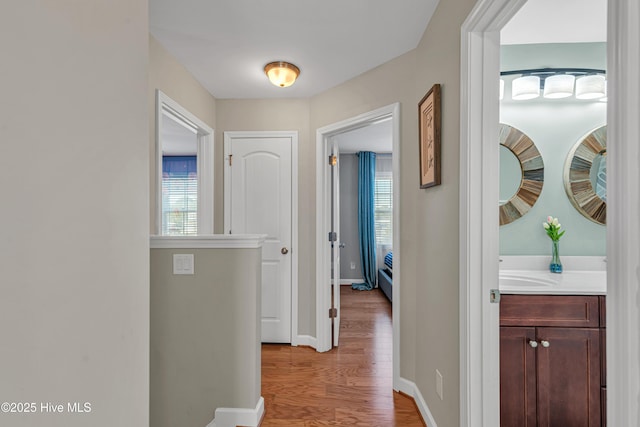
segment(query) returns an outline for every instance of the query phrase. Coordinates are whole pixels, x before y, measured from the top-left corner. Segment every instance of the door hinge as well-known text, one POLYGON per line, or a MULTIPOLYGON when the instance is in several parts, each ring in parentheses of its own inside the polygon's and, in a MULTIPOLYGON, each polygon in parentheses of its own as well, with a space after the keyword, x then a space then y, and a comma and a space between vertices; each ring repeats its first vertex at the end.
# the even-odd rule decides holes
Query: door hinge
POLYGON ((228 157, 229 161, 229 166, 232 166, 232 159, 233 155, 231 153, 228 157))
POLYGON ((329 311, 329 318, 336 318, 337 316, 337 308, 330 308, 329 311))
POLYGON ((336 166, 337 164, 337 156, 335 155, 330 155, 329 158, 329 165, 332 166, 336 166))
POLYGON ((328 235, 328 241, 333 242, 337 241, 337 232, 329 232, 328 235))
POLYGON ((490 303, 500 303, 500 301, 501 295, 499 290, 497 289, 491 289, 490 292, 490 303))

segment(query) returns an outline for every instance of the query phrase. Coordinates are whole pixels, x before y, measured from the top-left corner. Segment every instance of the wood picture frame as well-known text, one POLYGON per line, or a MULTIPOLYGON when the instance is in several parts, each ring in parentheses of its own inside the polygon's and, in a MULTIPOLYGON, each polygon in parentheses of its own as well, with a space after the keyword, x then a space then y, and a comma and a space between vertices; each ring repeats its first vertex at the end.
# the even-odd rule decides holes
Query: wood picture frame
POLYGON ((441 99, 440 90, 440 84, 434 84, 422 99, 418 105, 419 115, 419 147, 420 169, 420 188, 427 188, 439 185, 441 184, 441 153, 440 149, 441 115, 440 103, 441 99))

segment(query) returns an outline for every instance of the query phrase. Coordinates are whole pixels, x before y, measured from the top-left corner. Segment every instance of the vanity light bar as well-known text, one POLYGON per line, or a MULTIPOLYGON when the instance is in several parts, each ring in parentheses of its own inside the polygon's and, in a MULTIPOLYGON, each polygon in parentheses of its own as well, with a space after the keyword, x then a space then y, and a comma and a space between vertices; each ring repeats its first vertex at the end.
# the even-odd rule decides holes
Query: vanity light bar
POLYGON ((574 86, 577 99, 584 99, 593 100, 600 99, 606 96, 606 71, 599 69, 577 68, 543 68, 539 69, 532 69, 505 71, 501 72, 501 76, 521 75, 512 81, 512 100, 524 100, 538 98, 542 89, 544 98, 555 99, 570 97, 574 94, 574 86))

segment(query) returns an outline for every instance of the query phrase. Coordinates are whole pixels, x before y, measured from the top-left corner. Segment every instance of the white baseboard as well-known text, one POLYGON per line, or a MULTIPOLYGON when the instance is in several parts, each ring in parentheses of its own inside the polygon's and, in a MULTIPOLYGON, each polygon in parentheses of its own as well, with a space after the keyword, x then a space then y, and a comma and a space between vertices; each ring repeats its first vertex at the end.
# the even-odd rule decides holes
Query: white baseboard
POLYGON ((435 420, 426 403, 419 389, 415 383, 404 378, 400 377, 399 380, 399 391, 413 398, 420 412, 423 419, 428 427, 437 427, 435 420))
POLYGON ((255 409, 235 408, 217 408, 215 412, 215 418, 205 427, 234 427, 238 426, 257 427, 262 419, 264 412, 264 400, 262 396, 259 399, 255 409))
POLYGON ((317 349, 317 340, 316 338, 309 335, 299 335, 295 337, 293 338, 295 338, 292 343, 292 346, 308 346, 317 349))
POLYGON ((350 285, 354 283, 363 283, 364 281, 364 279, 358 278, 356 279, 341 279, 340 282, 341 285, 350 285))

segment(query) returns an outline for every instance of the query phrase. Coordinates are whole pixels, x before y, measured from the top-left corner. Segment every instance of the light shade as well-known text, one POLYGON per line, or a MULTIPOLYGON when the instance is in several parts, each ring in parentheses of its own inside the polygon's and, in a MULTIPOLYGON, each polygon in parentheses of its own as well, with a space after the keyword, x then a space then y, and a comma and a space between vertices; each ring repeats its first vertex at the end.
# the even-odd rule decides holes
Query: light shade
POLYGON ((573 95, 573 91, 575 79, 575 76, 566 74, 558 74, 547 77, 544 82, 544 92, 543 96, 546 98, 556 99, 569 97, 573 95))
POLYGON ((512 81, 512 99, 517 100, 526 100, 535 98, 539 97, 540 93, 540 78, 537 76, 532 76, 530 75, 517 78, 512 81))
POLYGON ((279 87, 287 87, 292 85, 300 74, 300 71, 298 67, 290 63, 282 61, 276 61, 265 65, 264 70, 271 83, 279 87))
POLYGON ((576 99, 596 99, 604 97, 606 94, 605 77, 602 75, 589 75, 578 78, 576 81, 576 99))

